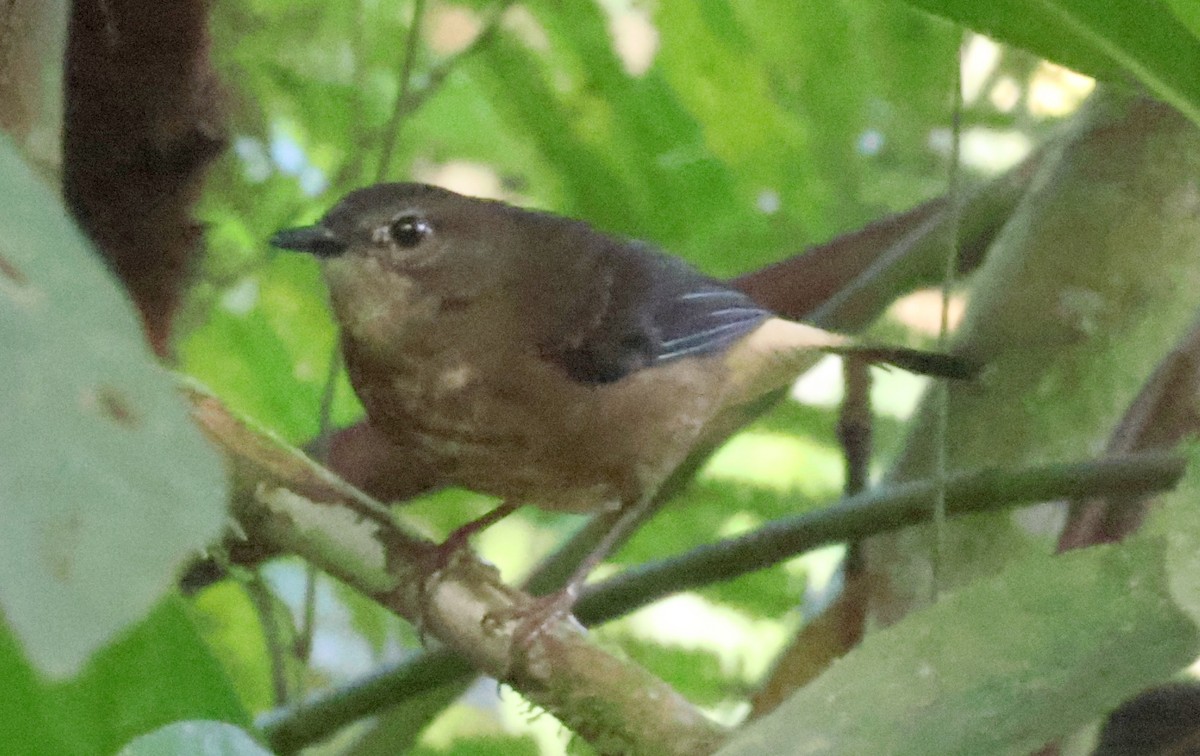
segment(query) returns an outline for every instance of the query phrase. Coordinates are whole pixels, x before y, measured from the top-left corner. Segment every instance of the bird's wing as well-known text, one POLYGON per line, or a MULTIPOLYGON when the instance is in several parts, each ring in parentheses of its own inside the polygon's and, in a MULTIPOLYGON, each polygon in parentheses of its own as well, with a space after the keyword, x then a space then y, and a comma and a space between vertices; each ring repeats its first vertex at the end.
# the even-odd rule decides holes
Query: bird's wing
POLYGON ((634 372, 680 359, 719 353, 755 329, 772 315, 744 294, 702 274, 684 262, 665 255, 643 244, 618 242, 602 236, 599 249, 592 250, 593 261, 573 311, 561 326, 552 330, 556 337, 542 342, 541 356, 562 368, 571 379, 588 384, 602 384, 617 381, 634 372))
MULTIPOLYGON (((689 269, 677 269, 666 274, 668 279, 655 301, 653 322, 659 338, 653 358, 655 363, 663 363, 689 356, 705 355, 723 351, 758 327, 773 315, 743 293, 689 269)), ((668 260, 670 267, 683 268, 679 261, 668 260)))

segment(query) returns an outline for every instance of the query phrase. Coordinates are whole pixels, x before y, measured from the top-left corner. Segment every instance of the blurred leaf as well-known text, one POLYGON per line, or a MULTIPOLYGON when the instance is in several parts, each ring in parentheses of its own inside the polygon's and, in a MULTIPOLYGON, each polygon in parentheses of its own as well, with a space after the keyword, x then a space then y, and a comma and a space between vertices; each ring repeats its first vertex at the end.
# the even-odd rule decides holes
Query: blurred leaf
MULTIPOLYGON (((499 753, 514 756, 536 756, 542 752, 535 741, 530 736, 521 736, 498 734, 491 736, 480 736, 457 738, 449 748, 432 748, 425 746, 416 748, 411 752, 413 756, 493 756, 499 753)), ((365 754, 390 753, 389 751, 366 751, 365 754)))
POLYGON ((737 578, 716 583, 698 591, 701 595, 716 603, 739 610, 752 617, 778 619, 793 611, 803 603, 805 592, 805 580, 793 578, 784 565, 776 565, 770 569, 757 571, 737 578))
POLYGON ((1166 570, 1166 550, 1161 539, 1148 539, 1121 547, 1096 547, 1055 557, 1039 556, 1016 563, 993 579, 980 581, 866 638, 862 645, 768 716, 743 730, 721 753, 1026 753, 1110 710, 1128 696, 1190 663, 1200 648, 1195 624, 1172 602, 1166 570))
POLYGON ((1179 21, 1185 25, 1192 33, 1195 37, 1200 37, 1200 5, 1191 0, 1165 0, 1166 6, 1175 14, 1179 21))
POLYGON ((11 636, 0 626, 0 677, 7 693, 0 701, 0 723, 3 727, 5 750, 12 753, 90 756, 99 753, 111 753, 135 736, 175 720, 197 718, 220 719, 248 727, 250 720, 218 666, 196 632, 179 600, 170 598, 118 642, 97 654, 76 679, 66 683, 47 683, 27 666, 11 636))
POLYGON ((725 670, 718 655, 709 649, 683 648, 625 638, 621 646, 633 660, 664 679, 672 681, 672 687, 691 702, 701 706, 710 706, 728 700, 731 690, 740 687, 741 681, 735 670, 725 670))
MULTIPOLYGON (((334 345, 335 331, 327 309, 325 290, 315 263, 299 255, 276 255, 255 275, 246 278, 224 292, 219 303, 211 310, 205 324, 190 333, 181 346, 184 369, 222 397, 228 405, 275 429, 292 442, 302 443, 316 436, 320 402, 334 345)), ((345 423, 360 414, 349 383, 341 376, 334 411, 334 423, 345 423)))
MULTIPOLYGON (((555 2, 538 2, 534 6, 552 45, 542 57, 558 81, 570 82, 565 88, 560 85, 560 108, 570 120, 571 127, 592 150, 610 155, 632 212, 626 217, 608 221, 602 216, 594 219, 608 230, 645 237, 672 248, 704 234, 701 224, 728 211, 734 199, 731 176, 718 157, 703 147, 704 134, 680 98, 680 93, 656 66, 642 76, 629 75, 615 52, 609 17, 599 4, 579 3, 565 7, 555 2)), ((586 194, 576 199, 587 201, 586 194)))
POLYGON ((464 68, 481 87, 485 95, 512 129, 519 131, 538 151, 555 172, 565 200, 558 206, 567 213, 574 213, 609 231, 629 233, 648 224, 644 218, 653 211, 649 204, 632 194, 620 196, 607 191, 597 191, 597 187, 630 187, 620 177, 620 169, 615 156, 601 146, 588 144, 582 133, 579 115, 572 119, 547 79, 548 75, 521 43, 501 35, 477 56, 466 62, 464 68), (522 87, 513 88, 509 85, 512 80, 522 81, 522 87))
POLYGON ((118 752, 118 756, 269 756, 270 752, 257 743, 246 731, 223 722, 203 721, 186 721, 171 724, 154 732, 135 739, 118 752))
POLYGON ((412 626, 376 602, 371 600, 339 581, 329 581, 334 594, 348 614, 351 625, 358 635, 369 644, 377 659, 382 655, 388 642, 398 640, 406 647, 415 648, 420 647, 420 640, 412 626))
POLYGON ((1169 571, 1169 584, 1174 598, 1179 605, 1195 622, 1200 623, 1200 508, 1197 504, 1200 500, 1200 445, 1193 442, 1189 450, 1190 463, 1185 477, 1174 491, 1167 495, 1161 505, 1154 510, 1143 531, 1148 537, 1156 533, 1168 543, 1167 564, 1169 571))
POLYGON ((263 711, 274 704, 274 693, 271 680, 271 662, 268 656, 262 621, 243 584, 234 580, 225 580, 206 588, 192 599, 192 615, 198 631, 220 663, 245 708, 250 711, 263 711))
MULTIPOLYGON (((448 488, 424 495, 405 503, 398 511, 400 518, 410 528, 431 539, 442 539, 462 525, 485 514, 499 504, 495 499, 458 488, 448 488)), ((526 512, 518 511, 518 515, 526 512)))
POLYGON ((192 333, 181 346, 185 368, 218 395, 232 408, 272 427, 294 443, 315 436, 320 391, 312 380, 302 390, 296 380, 289 352, 269 323, 267 315, 257 305, 245 313, 215 309, 204 327, 192 333))
POLYGON ((37 666, 54 675, 71 675, 98 646, 145 613, 164 591, 187 556, 216 537, 225 516, 226 485, 220 460, 190 421, 172 379, 151 357, 131 303, 70 221, 60 201, 3 141, 0 145, 0 223, 6 230, 0 245, 0 407, 0 566, 0 603, 10 625, 37 666))
POLYGON ((783 491, 799 491, 812 497, 827 492, 836 495, 838 481, 842 473, 842 462, 836 449, 820 445, 808 438, 789 434, 775 434, 751 429, 738 434, 720 449, 705 465, 702 473, 706 478, 733 480, 783 491))
MULTIPOLYGON (((461 697, 469 682, 457 682, 444 685, 406 699, 402 705, 394 706, 375 717, 366 731, 342 752, 342 756, 389 756, 400 752, 419 753, 427 749, 413 748, 428 725, 456 700, 461 697)), ((508 753, 507 746, 515 746, 518 753, 527 745, 526 739, 510 739, 498 736, 486 739, 493 744, 495 754, 500 752, 500 742, 506 740, 504 753, 508 753)), ((456 740, 456 747, 463 745, 464 739, 456 740)))
MULTIPOLYGON (((1200 125, 1200 80, 1194 74, 1200 67, 1200 42, 1162 2, 1141 0, 1112 0, 1103 4, 1086 0, 1010 0, 982 3, 971 0, 906 0, 919 8, 945 17, 1004 42, 1020 46, 1082 72, 1103 79, 1121 81, 1132 74, 1157 95, 1200 125)), ((1187 21, 1195 23, 1195 10, 1187 15, 1187 21)))
MULTIPOLYGON (((14 752, 33 756, 57 756, 79 752, 68 746, 68 742, 79 736, 67 727, 56 726, 51 717, 54 709, 46 705, 43 680, 28 663, 16 639, 5 624, 0 623, 0 677, 6 694, 0 701, 0 732, 4 733, 5 746, 14 752)), ((100 749, 91 749, 90 754, 100 749)))
POLYGON ((813 505, 813 500, 800 495, 760 489, 724 481, 702 479, 694 481, 633 536, 616 555, 622 563, 633 563, 662 558, 685 551, 722 535, 743 531, 775 517, 804 510, 813 505))

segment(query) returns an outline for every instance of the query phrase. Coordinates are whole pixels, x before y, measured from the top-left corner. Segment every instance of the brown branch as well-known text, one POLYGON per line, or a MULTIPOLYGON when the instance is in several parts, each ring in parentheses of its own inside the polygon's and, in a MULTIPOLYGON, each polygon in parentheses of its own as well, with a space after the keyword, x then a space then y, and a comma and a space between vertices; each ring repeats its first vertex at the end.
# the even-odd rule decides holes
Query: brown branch
MULTIPOLYGON (((1117 456, 1144 450, 1172 448, 1184 439, 1200 434, 1200 319, 1196 320, 1188 333, 1157 367, 1114 430, 1105 450, 1108 455, 1117 456)), ((1117 542, 1136 531, 1143 521, 1152 501, 1151 497, 1143 495, 1128 499, 1106 497, 1075 501, 1070 504, 1067 521, 1059 537, 1058 548, 1060 552, 1107 542, 1117 542)))
MULTIPOLYGON (((854 332, 866 326, 896 297, 915 288, 939 283, 944 275, 945 251, 951 231, 952 213, 945 197, 938 197, 904 212, 885 217, 857 230, 810 248, 794 256, 733 280, 734 285, 777 313, 836 330, 854 332)), ((1013 211, 1044 154, 1042 149, 1002 176, 996 178, 967 197, 960 211, 959 234, 959 273, 967 273, 980 265, 993 239, 1013 211)))
POLYGON ((127 288, 141 314, 150 344, 160 356, 168 355, 171 324, 201 246, 201 230, 191 214, 207 166, 224 145, 220 90, 210 61, 206 3, 202 0, 77 0, 72 3, 66 56, 63 190, 69 208, 127 288))
MULTIPOLYGON (((673 593, 725 581, 774 564, 823 545, 858 540, 928 520, 937 485, 929 480, 869 490, 828 507, 768 523, 758 530, 699 547, 676 557, 638 566, 589 586, 576 609, 578 618, 588 626, 598 625, 629 613, 673 593)), ((1072 495, 1160 492, 1174 487, 1185 473, 1186 459, 1175 454, 1147 452, 1123 457, 1011 470, 992 469, 954 475, 947 485, 948 515, 976 515, 1072 495)), ((347 686, 321 692, 308 701, 270 712, 259 721, 274 749, 284 751, 316 743, 350 723, 470 676, 473 670, 461 658, 443 648, 418 654, 400 663, 384 667, 347 686)), ((814 624, 825 623, 807 636, 826 647, 846 643, 839 637, 846 627, 858 627, 862 622, 839 622, 836 611, 815 619, 814 624)), ((773 683, 790 690, 821 671, 798 662, 773 683)))

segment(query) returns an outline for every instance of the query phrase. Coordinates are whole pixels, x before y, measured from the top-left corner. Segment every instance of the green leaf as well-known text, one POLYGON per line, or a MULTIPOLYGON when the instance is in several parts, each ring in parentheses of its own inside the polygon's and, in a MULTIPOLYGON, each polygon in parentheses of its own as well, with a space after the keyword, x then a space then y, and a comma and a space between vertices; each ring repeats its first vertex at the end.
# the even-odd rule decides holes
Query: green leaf
MULTIPOLYGON (((1200 41, 1180 21, 1184 13, 1177 17, 1162 2, 1142 0, 1112 0, 1103 3, 1090 0, 1012 0, 985 2, 974 0, 906 0, 912 5, 1101 79, 1120 80, 1132 74, 1165 101, 1177 108, 1195 123, 1200 124, 1200 81, 1195 72, 1200 69, 1200 41)), ((1185 21, 1196 23, 1196 11, 1186 12, 1185 21)))
POLYGON ((250 737, 244 730, 222 722, 204 721, 187 721, 174 723, 149 734, 138 738, 119 751, 118 756, 269 756, 269 752, 250 737))
POLYGON ((271 659, 267 648, 262 619, 242 583, 235 580, 224 580, 206 588, 191 600, 191 615, 198 632, 206 644, 210 652, 220 663, 245 708, 251 711, 261 711, 269 708, 275 703, 271 671, 271 659))
POLYGON ((24 659, 14 637, 0 625, 0 681, 6 693, 0 700, 0 725, 6 752, 27 754, 82 755, 111 753, 135 736, 178 719, 220 719, 248 726, 249 719, 219 666, 198 635, 181 601, 171 598, 121 640, 97 654, 74 681, 56 684, 43 681, 24 659))
POLYGON ((1194 36, 1200 37, 1200 5, 1193 0, 1165 0, 1166 4, 1181 22, 1191 31, 1194 36))
POLYGON ((688 700, 698 705, 713 706, 729 699, 731 690, 737 690, 742 682, 743 670, 723 659, 719 651, 712 648, 689 648, 644 641, 632 637, 624 640, 622 647, 632 660, 665 679, 671 680, 674 688, 688 700))
MULTIPOLYGON (((462 681, 431 689, 421 694, 406 698, 403 705, 393 706, 379 713, 356 741, 343 751, 343 756, 381 756, 403 752, 419 754, 432 749, 422 749, 417 743, 422 735, 439 716, 459 698, 470 685, 469 681, 462 681)), ((509 738, 497 735, 490 738, 494 749, 492 753, 518 754, 529 751, 527 738, 509 738), (505 741, 501 750, 501 740, 505 741)), ((461 738, 455 741, 455 753, 467 747, 461 738)), ((535 746, 531 753, 539 753, 535 746)), ((439 748, 437 753, 446 753, 439 748)))
POLYGON ((216 538, 224 518, 227 485, 218 456, 190 421, 170 375, 155 363, 146 347, 136 315, 126 297, 71 222, 58 197, 35 177, 6 140, 0 143, 0 266, 0 453, 0 606, 33 662, 51 675, 69 675, 118 631, 144 615, 173 580, 177 569, 190 553, 216 538))
POLYGON ((1167 560, 1172 595, 1181 608, 1200 624, 1200 506, 1196 506, 1200 498, 1200 445, 1193 443, 1190 452, 1190 462, 1187 473, 1176 489, 1164 498, 1144 527, 1147 537, 1157 533, 1168 543, 1167 560))
MULTIPOLYGON (((180 346, 182 369, 202 382, 231 408, 271 427, 293 443, 303 443, 316 436, 321 398, 335 344, 335 330, 329 315, 325 285, 313 260, 300 255, 274 254, 251 275, 240 277, 237 283, 226 288, 213 305, 203 325, 189 333, 180 346)), ((342 375, 333 407, 334 423, 348 423, 362 413, 347 381, 342 375)))
POLYGON ((901 754, 956 753, 1027 753, 1112 709, 1126 697, 1188 665, 1199 648, 1196 626, 1173 602, 1165 569, 1167 558, 1164 538, 1149 538, 1121 547, 1098 547, 1055 557, 1041 556, 1018 563, 992 579, 980 581, 885 630, 869 635, 861 646, 765 718, 744 730, 721 754, 794 753, 878 753, 901 754))

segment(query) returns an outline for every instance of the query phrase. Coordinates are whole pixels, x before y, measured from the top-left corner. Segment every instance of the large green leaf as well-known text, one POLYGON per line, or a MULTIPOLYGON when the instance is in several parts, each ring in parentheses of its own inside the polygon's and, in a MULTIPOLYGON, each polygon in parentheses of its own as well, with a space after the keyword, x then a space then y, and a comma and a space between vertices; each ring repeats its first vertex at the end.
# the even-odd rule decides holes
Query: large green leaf
POLYGON ((1184 25, 1188 27, 1195 36, 1200 37, 1200 5, 1193 0, 1165 0, 1168 7, 1175 13, 1177 17, 1184 25))
POLYGON ((50 674, 67 675, 119 630, 144 615, 172 581, 184 558, 216 537, 224 517, 226 485, 220 460, 190 421, 172 379, 150 356, 130 302, 70 221, 58 197, 35 176, 6 141, 0 143, 0 355, 0 545, 0 607, 33 661, 50 674))
POLYGON ((1168 580, 1166 539, 1149 538, 1124 547, 1098 547, 1057 557, 1041 556, 1023 561, 990 580, 981 581, 888 629, 869 636, 861 646, 767 717, 749 727, 720 752, 726 755, 772 753, 834 754, 1027 753, 1109 711, 1127 697, 1189 664, 1200 648, 1195 624, 1174 602, 1168 580))
POLYGON ((250 722, 223 672, 197 633, 181 601, 171 598, 115 643, 96 655, 75 680, 57 684, 45 682, 25 661, 13 636, 0 626, 0 677, 6 689, 0 700, 0 730, 4 738, 4 752, 64 756, 112 753, 133 737, 178 719, 219 719, 246 726, 250 722))
POLYGON ((1102 79, 1121 80, 1132 76, 1200 125, 1200 51, 1200 41, 1180 20, 1196 26, 1196 11, 1186 9, 1186 4, 1171 0, 1177 11, 1173 14, 1161 0, 1111 0, 1102 3, 1091 0, 995 0, 987 3, 974 0, 905 0, 911 4, 1008 43, 1023 47, 1037 54, 1102 79))

